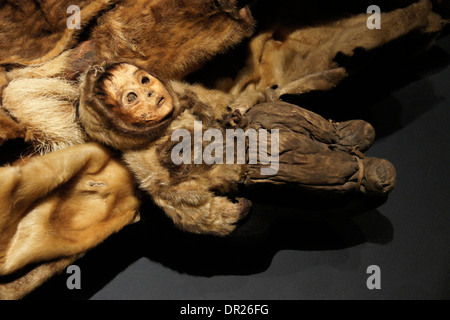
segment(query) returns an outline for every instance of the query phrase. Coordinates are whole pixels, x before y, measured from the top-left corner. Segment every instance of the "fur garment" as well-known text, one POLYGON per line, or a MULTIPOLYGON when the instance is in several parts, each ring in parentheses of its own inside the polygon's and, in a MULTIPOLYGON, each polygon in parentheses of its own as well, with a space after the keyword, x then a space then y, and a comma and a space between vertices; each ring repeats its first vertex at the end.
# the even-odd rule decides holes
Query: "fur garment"
POLYGON ((0 189, 0 230, 1 234, 0 243, 0 298, 20 297, 24 291, 34 289, 26 285, 14 294, 8 289, 26 281, 43 281, 36 274, 42 275, 51 267, 59 264, 52 260, 70 261, 69 257, 78 257, 130 223, 137 221, 140 202, 135 194, 135 182, 130 173, 110 151, 96 144, 83 144, 43 156, 25 159, 14 165, 0 168, 0 178, 2 182, 0 189), (24 276, 2 278, 1 276, 10 275, 29 265, 35 265, 36 270, 24 276))
MULTIPOLYGON (((382 29, 368 29, 367 24, 369 15, 365 13, 351 15, 343 13, 337 14, 338 18, 320 17, 312 24, 304 24, 308 11, 303 11, 304 5, 299 2, 288 3, 284 9, 290 11, 288 22, 275 19, 265 28, 261 30, 252 37, 247 46, 247 62, 232 80, 220 78, 216 83, 217 87, 232 94, 234 101, 232 108, 238 108, 242 113, 255 104, 266 102, 265 92, 266 88, 276 88, 272 93, 272 99, 280 98, 285 95, 299 95, 314 91, 326 91, 335 87, 344 79, 362 67, 369 59, 373 59, 376 51, 409 34, 416 34, 417 42, 424 41, 420 38, 425 38, 425 46, 432 42, 438 35, 447 21, 433 11, 432 3, 428 0, 422 0, 405 7, 387 12, 383 10, 381 14, 382 29), (372 53, 358 66, 349 68, 341 62, 345 56, 348 61, 356 54, 361 52, 372 53)), ((317 14, 313 10, 312 15, 317 14)))
POLYGON ((196 69, 202 64, 218 53, 223 53, 253 33, 254 21, 248 8, 239 8, 236 1, 226 0, 97 0, 60 1, 50 0, 39 1, 33 0, 8 1, 0 4, 0 65, 30 65, 46 62, 65 51, 76 47, 82 40, 92 40, 94 53, 93 60, 97 62, 110 61, 126 61, 170 78, 180 78, 196 69), (67 28, 66 21, 71 15, 65 12, 72 5, 76 5, 80 8, 81 30, 67 28))

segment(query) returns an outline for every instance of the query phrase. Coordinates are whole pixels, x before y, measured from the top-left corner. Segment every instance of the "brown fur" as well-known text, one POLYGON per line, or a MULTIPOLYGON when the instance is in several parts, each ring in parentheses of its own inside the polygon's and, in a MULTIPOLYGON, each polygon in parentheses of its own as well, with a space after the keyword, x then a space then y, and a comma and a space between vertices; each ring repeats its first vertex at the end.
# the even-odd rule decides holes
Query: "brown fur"
POLYGON ((137 1, 126 1, 118 5, 115 9, 101 17, 99 24, 92 32, 92 38, 96 46, 96 55, 100 60, 129 62, 167 78, 181 78, 218 53, 224 52, 241 41, 245 37, 251 35, 254 23, 250 13, 246 10, 239 12, 237 7, 227 0, 218 1, 208 0, 139 0, 137 1))
MULTIPOLYGON (((175 167, 167 166, 167 158, 161 157, 170 155, 169 135, 164 137, 142 150, 124 152, 124 158, 129 168, 133 172, 140 183, 140 187, 151 195, 154 202, 161 207, 179 228, 194 233, 204 233, 225 236, 235 229, 237 223, 247 212, 248 208, 245 202, 233 202, 226 196, 235 191, 238 183, 243 179, 244 169, 242 165, 214 165, 210 166, 200 165, 183 165, 175 167)), ((191 116, 188 115, 181 117, 176 125, 180 125, 184 128, 191 126, 193 122, 191 116)))
POLYGON ((44 62, 77 45, 77 35, 87 31, 93 44, 96 61, 126 61, 170 78, 181 78, 215 55, 225 51, 253 32, 254 21, 248 8, 239 9, 233 0, 128 0, 124 1, 110 0, 92 1, 86 0, 72 1, 43 1, 42 5, 31 0, 23 0, 14 3, 8 1, 0 10, 0 64, 16 64, 29 65, 44 62), (80 5, 83 27, 81 31, 66 29, 66 19, 70 16, 64 12, 72 4, 80 5), (9 40, 14 38, 14 46, 9 40), (95 26, 90 30, 89 23, 95 26))
POLYGON ((2 98, 1 100, 3 89, 7 86, 8 82, 6 75, 6 70, 4 68, 0 67, 0 106, 2 103, 2 98))
POLYGON ((49 154, 45 156, 32 158, 20 164, 12 166, 0 168, 0 175, 2 183, 0 187, 0 231, 2 235, 0 239, 0 275, 10 274, 29 264, 80 254, 93 247, 134 220, 140 203, 135 196, 135 183, 129 172, 110 152, 96 144, 84 144, 49 154))
POLYGON ((3 282, 0 276, 0 300, 18 300, 23 298, 50 278, 55 275, 63 272, 65 268, 83 256, 83 253, 68 257, 63 257, 53 261, 44 262, 39 264, 23 275, 22 274, 15 276, 8 276, 8 281, 4 280, 3 282))
POLYGON ((28 65, 40 63, 47 61, 57 56, 67 49, 69 49, 77 44, 77 37, 91 21, 95 17, 105 9, 119 1, 115 0, 38 0, 5 0, 0 6, 0 48, 0 64, 17 64, 28 65), (77 5, 81 8, 82 26, 81 30, 67 28, 66 22, 70 15, 65 12, 70 5, 77 5))
POLYGON ((378 48, 415 30, 430 34, 432 38, 442 27, 444 21, 432 11, 432 6, 430 0, 421 0, 405 8, 398 9, 391 12, 382 12, 382 28, 378 30, 371 30, 367 28, 368 14, 352 15, 337 19, 304 25, 302 18, 290 25, 279 21, 271 21, 271 26, 260 32, 253 37, 248 46, 250 54, 245 67, 234 80, 231 87, 222 89, 230 92, 235 99, 232 108, 238 108, 242 113, 253 105, 265 101, 264 91, 268 88, 277 87, 273 94, 275 99, 287 94, 301 94, 316 90, 323 91, 331 89, 348 76, 348 71, 336 62, 335 58, 340 54, 350 57, 354 55, 356 48, 368 51, 378 48))
POLYGON ((11 79, 3 91, 2 100, 4 108, 8 110, 29 133, 28 137, 37 152, 44 153, 83 143, 86 141, 84 133, 77 122, 75 105, 79 97, 79 90, 77 84, 57 76, 64 70, 64 63, 52 61, 44 69, 40 66, 27 68, 11 72, 7 76, 11 79))
POLYGON ((3 108, 0 108, 0 147, 5 141, 20 138, 26 138, 26 129, 11 118, 3 108))

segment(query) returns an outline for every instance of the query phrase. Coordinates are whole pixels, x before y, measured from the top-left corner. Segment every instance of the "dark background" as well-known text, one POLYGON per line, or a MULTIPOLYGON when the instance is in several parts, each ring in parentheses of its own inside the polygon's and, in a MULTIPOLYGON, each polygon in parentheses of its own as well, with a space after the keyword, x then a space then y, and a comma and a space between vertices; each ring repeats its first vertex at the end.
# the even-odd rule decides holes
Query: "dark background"
POLYGON ((377 140, 366 155, 389 159, 396 166, 398 179, 395 191, 385 200, 355 196, 336 199, 315 197, 286 189, 258 190, 247 195, 255 202, 252 213, 229 238, 219 238, 187 234, 173 228, 171 221, 148 200, 141 210, 142 220, 111 237, 76 263, 81 269, 81 290, 68 290, 66 286, 67 273, 54 277, 25 299, 284 299, 450 299, 450 293, 450 149, 450 37, 446 36, 424 54, 416 57, 403 56, 402 42, 397 43, 398 49, 391 51, 330 92, 310 94, 301 98, 286 98, 333 120, 364 119, 372 123, 377 131, 377 140), (375 264, 381 268, 381 290, 368 290, 366 268, 375 264))

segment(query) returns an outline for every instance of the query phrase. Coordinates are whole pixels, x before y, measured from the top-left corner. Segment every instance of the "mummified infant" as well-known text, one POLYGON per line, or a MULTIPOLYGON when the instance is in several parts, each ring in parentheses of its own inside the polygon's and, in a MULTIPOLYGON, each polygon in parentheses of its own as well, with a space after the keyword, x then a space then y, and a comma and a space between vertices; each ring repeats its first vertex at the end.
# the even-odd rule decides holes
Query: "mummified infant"
MULTIPOLYGON (((151 195, 156 204, 160 206, 178 227, 190 232, 226 235, 234 229, 237 221, 247 214, 251 204, 248 200, 231 197, 240 185, 263 182, 295 184, 306 190, 340 193, 358 191, 368 194, 385 194, 391 191, 395 182, 395 169, 388 161, 374 158, 364 158, 363 153, 374 141, 374 130, 368 123, 358 120, 341 123, 330 122, 313 113, 296 106, 279 101, 255 106, 243 116, 229 108, 229 96, 221 92, 174 82, 167 82, 133 65, 119 63, 99 68, 93 68, 88 71, 84 83, 78 112, 80 120, 87 134, 93 139, 123 151, 124 160, 139 182, 141 188, 151 195), (198 161, 197 155, 213 144, 212 135, 217 140, 220 132, 225 137, 230 125, 258 133, 260 138, 264 128, 272 133, 265 144, 262 138, 258 140, 259 147, 264 146, 272 158, 279 154, 275 165, 248 156, 252 151, 248 142, 246 163, 225 161, 198 161), (192 148, 180 148, 181 139, 192 142, 192 148), (260 169, 268 166, 275 169, 268 175, 260 169), (196 141, 198 130, 202 130, 200 146, 196 141)), ((216 148, 215 159, 223 159, 216 148)), ((223 139, 225 145, 231 141, 223 139)), ((230 149, 228 144, 222 150, 230 149)))

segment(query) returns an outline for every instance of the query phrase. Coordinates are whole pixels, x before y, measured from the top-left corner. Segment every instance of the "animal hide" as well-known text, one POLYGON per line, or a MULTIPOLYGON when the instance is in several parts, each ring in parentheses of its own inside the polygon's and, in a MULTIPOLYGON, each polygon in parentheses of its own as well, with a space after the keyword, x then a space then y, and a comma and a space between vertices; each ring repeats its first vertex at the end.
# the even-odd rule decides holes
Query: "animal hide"
MULTIPOLYGON (((430 44, 447 22, 432 10, 432 3, 428 0, 421 0, 406 7, 381 13, 382 29, 369 29, 367 25, 369 14, 351 14, 345 11, 336 13, 330 17, 317 10, 301 1, 281 3, 279 17, 271 19, 268 25, 253 36, 246 47, 246 64, 238 71, 236 76, 218 78, 212 87, 231 93, 234 100, 232 107, 244 112, 254 105, 267 101, 265 93, 267 88, 273 88, 271 99, 275 100, 286 95, 299 95, 313 91, 326 91, 333 88, 351 74, 357 71, 353 65, 350 69, 339 60, 350 60, 358 52, 373 52, 409 34, 415 34, 413 42, 420 42, 421 37, 426 39, 426 45, 430 44)), ((361 67, 373 58, 368 54, 358 67, 361 67)), ((418 51, 417 47, 412 47, 411 51, 404 54, 414 54, 418 51)), ((207 83, 211 83, 214 78, 209 75, 207 83)), ((329 5, 325 1, 324 6, 329 5)))
POLYGON ((143 67, 170 78, 180 78, 193 70, 219 52, 223 52, 234 45, 253 32, 254 21, 247 7, 239 8, 235 1, 227 0, 105 0, 81 0, 75 1, 35 0, 7 1, 0 4, 0 65, 28 65, 41 63, 50 60, 68 49, 76 47, 85 37, 92 42, 93 54, 92 61, 126 61, 143 67), (81 29, 68 29, 66 23, 70 15, 65 12, 72 4, 80 7, 81 29))
POLYGON ((82 22, 83 28, 91 22, 99 13, 110 5, 118 1, 106 0, 99 0, 95 1, 89 0, 21 0, 17 1, 13 0, 3 0, 0 5, 0 64, 35 64, 43 62, 55 57, 76 44, 78 36, 82 33, 83 29, 69 29, 66 22, 70 15, 66 13, 67 9, 72 5, 77 5, 81 10, 79 15, 83 17, 82 22))
MULTIPOLYGON (((66 79, 65 74, 70 73, 72 69, 67 66, 73 62, 72 58, 77 52, 69 50, 61 55, 43 64, 29 67, 14 69, 3 74, 5 83, 2 93, 1 101, 5 109, 22 127, 26 128, 26 141, 30 142, 33 148, 32 152, 42 154, 87 142, 85 135, 76 118, 76 104, 79 98, 79 84, 75 81, 66 79)), ((1 130, 14 130, 12 122, 9 129, 5 126, 1 130)))
MULTIPOLYGON (((172 80, 195 78, 216 92, 192 85, 204 100, 213 101, 215 92, 229 102, 231 109, 237 109, 247 116, 254 127, 273 128, 275 114, 286 114, 278 100, 289 94, 303 94, 310 91, 331 89, 353 72, 337 59, 343 56, 352 59, 359 50, 374 51, 408 34, 414 39, 424 36, 432 41, 446 22, 433 11, 431 0, 395 1, 382 13, 382 30, 369 30, 366 25, 368 16, 359 9, 323 17, 310 1, 281 2, 275 8, 267 1, 260 1, 255 8, 258 27, 255 35, 246 42, 242 42, 254 32, 255 21, 247 6, 241 7, 235 0, 66 0, 5 0, 0 5, 0 118, 0 144, 9 139, 22 138, 34 142, 38 149, 46 152, 63 149, 10 166, 1 168, 0 207, 0 298, 7 299, 21 298, 52 275, 60 271, 109 236, 134 220, 139 204, 135 194, 135 182, 129 171, 117 160, 112 152, 94 144, 84 144, 87 140, 75 117, 80 91, 80 77, 91 64, 101 65, 105 60, 130 62, 172 80), (74 4, 80 7, 82 20, 81 29, 68 29, 66 8, 74 4), (221 70, 215 71, 214 64, 201 66, 215 57, 225 59, 221 70), (230 50, 241 42, 244 52, 240 55, 230 50)), ((302 155, 284 152, 279 181, 261 181, 256 166, 248 174, 247 183, 288 183, 293 179, 305 179, 304 189, 326 188, 331 185, 339 192, 367 187, 362 173, 372 162, 356 156, 358 150, 342 150, 330 158, 329 147, 345 148, 345 137, 335 135, 342 128, 317 117, 314 121, 324 126, 313 130, 321 142, 298 144, 306 141, 300 133, 289 135, 287 128, 298 124, 312 115, 305 110, 297 109, 298 123, 280 121, 280 129, 289 137, 281 147, 286 150, 293 147, 302 150, 302 155), (296 163, 300 156, 318 167, 319 160, 326 164, 340 157, 346 162, 338 178, 325 170, 313 178, 296 163)), ((226 231, 217 226, 218 234, 230 231, 236 216, 245 213, 245 203, 231 204, 207 190, 208 201, 214 198, 219 208, 233 207, 233 217, 226 231)), ((197 201, 195 193, 191 199, 170 198, 161 185, 145 185, 152 190, 159 205, 169 207, 175 202, 197 201)), ((140 162, 145 155, 130 152, 126 157, 127 163, 140 162)), ((206 178, 198 171, 199 178, 212 180, 221 176, 222 171, 218 166, 206 178)), ((160 150, 157 145, 150 160, 160 164, 160 150)), ((187 192, 202 189, 188 181, 183 185, 187 192)), ((443 2, 436 0, 437 8, 442 15, 448 12, 443 2)), ((142 167, 142 175, 148 174, 154 167, 142 167)), ((156 174, 154 178, 161 182, 168 177, 156 174)), ((241 176, 240 168, 234 172, 237 181, 241 176)), ((192 225, 187 230, 198 232, 198 226, 192 225)), ((174 87, 191 85, 173 82, 174 87)), ((175 218, 180 213, 173 209, 172 214, 175 218)), ((219 178, 216 189, 223 187, 219 178)), ((184 224, 181 216, 175 223, 184 224)))
POLYGON ((140 203, 135 194, 135 184, 134 179, 129 172, 113 154, 105 148, 95 144, 84 144, 46 155, 23 160, 14 165, 0 168, 0 179, 2 183, 0 187, 0 276, 9 276, 0 278, 0 298, 18 298, 43 281, 54 272, 84 253, 138 218, 138 211, 140 203), (18 272, 27 266, 34 266, 32 270, 24 275, 18 272), (18 285, 20 290, 11 292, 18 285))
POLYGON ((21 124, 19 124, 10 117, 10 116, 4 109, 0 108, 0 147, 5 141, 20 138, 26 138, 26 131, 25 127, 21 124))

